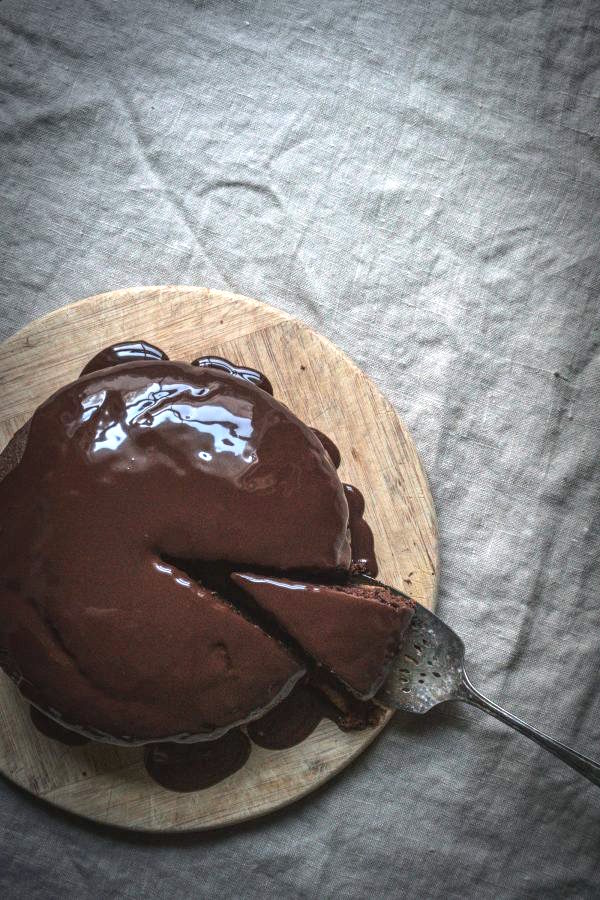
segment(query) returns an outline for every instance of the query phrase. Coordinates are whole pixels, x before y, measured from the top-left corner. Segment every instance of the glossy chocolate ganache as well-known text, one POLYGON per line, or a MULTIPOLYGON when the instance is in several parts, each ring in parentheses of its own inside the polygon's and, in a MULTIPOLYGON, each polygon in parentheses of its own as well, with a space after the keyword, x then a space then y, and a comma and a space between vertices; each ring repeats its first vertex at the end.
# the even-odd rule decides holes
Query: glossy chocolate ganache
POLYGON ((32 705, 32 721, 47 736, 73 744, 88 740, 144 744, 147 771, 163 786, 192 791, 215 783, 243 766, 253 741, 268 748, 285 748, 306 738, 325 715, 345 729, 372 725, 380 714, 372 699, 382 682, 412 614, 412 606, 381 588, 354 585, 352 573, 377 574, 372 535, 363 517, 364 503, 357 489, 338 480, 339 451, 328 437, 308 427, 272 396, 271 382, 261 373, 217 357, 200 357, 191 364, 169 361, 165 352, 142 341, 129 341, 104 349, 86 365, 79 379, 53 394, 0 455, 0 663, 32 705))

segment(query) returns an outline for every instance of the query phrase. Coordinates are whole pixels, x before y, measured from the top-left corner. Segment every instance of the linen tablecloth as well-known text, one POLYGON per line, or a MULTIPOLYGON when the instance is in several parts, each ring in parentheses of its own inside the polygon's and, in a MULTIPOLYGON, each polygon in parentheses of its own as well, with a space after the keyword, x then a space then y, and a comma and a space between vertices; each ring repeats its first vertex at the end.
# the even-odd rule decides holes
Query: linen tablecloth
MULTIPOLYGON (((137 284, 186 283, 223 288, 261 298, 310 323, 348 352, 377 382, 410 427, 428 470, 439 518, 442 549, 439 611, 466 639, 471 677, 497 701, 587 754, 600 756, 600 531, 598 446, 600 434, 599 198, 600 8, 597 2, 450 0, 261 0, 257 2, 157 0, 1 0, 0 5, 1 338, 61 304, 101 291, 137 284)), ((4 897, 554 898, 599 896, 600 792, 530 742, 472 709, 449 707, 424 719, 398 718, 352 767, 318 793, 270 818, 219 834, 151 839, 96 827, 54 811, 0 781, 0 894, 4 897)))

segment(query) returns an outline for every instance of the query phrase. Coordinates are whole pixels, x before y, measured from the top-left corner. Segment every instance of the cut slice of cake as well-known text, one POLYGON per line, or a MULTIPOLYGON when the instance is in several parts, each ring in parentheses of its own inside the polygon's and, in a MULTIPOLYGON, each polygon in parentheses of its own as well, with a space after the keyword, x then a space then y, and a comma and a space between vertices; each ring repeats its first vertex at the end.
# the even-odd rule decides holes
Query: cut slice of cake
POLYGON ((356 696, 364 700, 372 698, 384 681, 414 612, 414 602, 380 585, 335 585, 315 584, 284 578, 234 572, 232 579, 261 611, 269 616, 274 622, 310 659, 330 672, 356 696))

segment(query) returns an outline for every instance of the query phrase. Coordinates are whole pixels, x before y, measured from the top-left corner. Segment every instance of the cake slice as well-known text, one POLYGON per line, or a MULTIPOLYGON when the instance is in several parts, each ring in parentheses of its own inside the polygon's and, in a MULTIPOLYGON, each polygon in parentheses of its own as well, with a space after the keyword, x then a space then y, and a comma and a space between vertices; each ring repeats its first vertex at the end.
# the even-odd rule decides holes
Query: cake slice
POLYGON ((244 573, 233 573, 232 578, 262 613, 267 615, 313 662, 329 671, 358 698, 367 700, 373 697, 383 682, 413 615, 414 602, 378 585, 330 585, 309 583, 283 578, 244 573))

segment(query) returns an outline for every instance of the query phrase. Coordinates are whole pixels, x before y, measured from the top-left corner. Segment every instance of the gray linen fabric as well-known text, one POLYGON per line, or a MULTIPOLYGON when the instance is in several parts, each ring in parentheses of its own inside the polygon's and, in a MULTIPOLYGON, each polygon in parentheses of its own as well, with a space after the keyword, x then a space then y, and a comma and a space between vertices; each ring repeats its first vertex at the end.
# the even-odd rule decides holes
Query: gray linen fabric
MULTIPOLYGON (((429 474, 440 520, 442 565, 439 610, 467 641, 472 676, 492 697, 590 755, 600 756, 599 439, 600 435, 599 196, 600 7, 597 2, 437 0, 205 2, 146 0, 2 0, 0 4, 1 336, 8 336, 28 320, 76 298, 127 285, 183 282, 225 288, 262 298, 318 327, 371 373, 412 429, 429 474)), ((524 738, 473 710, 461 707, 418 720, 398 718, 369 752, 324 790, 276 816, 229 832, 155 840, 94 827, 51 810, 0 782, 0 894, 5 897, 589 898, 600 894, 600 793, 524 738)))

